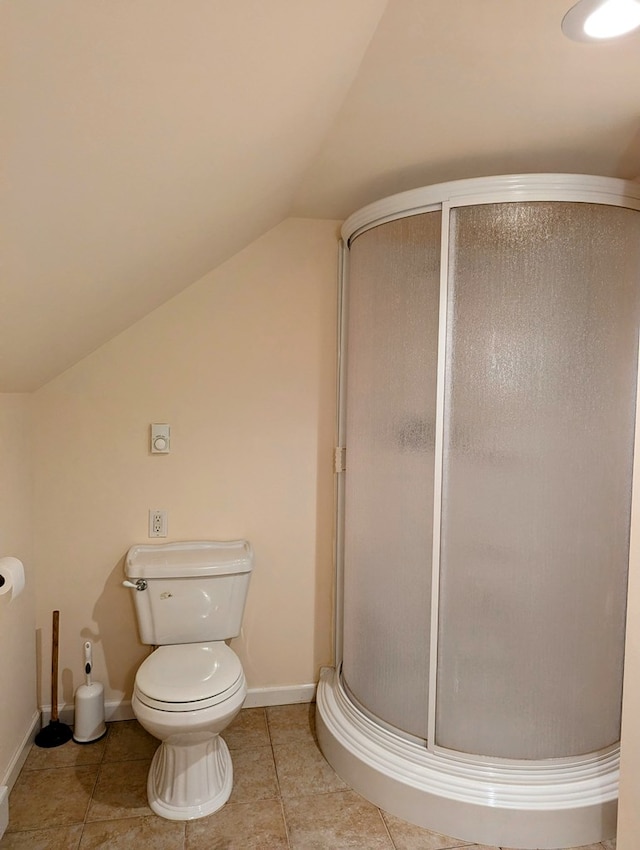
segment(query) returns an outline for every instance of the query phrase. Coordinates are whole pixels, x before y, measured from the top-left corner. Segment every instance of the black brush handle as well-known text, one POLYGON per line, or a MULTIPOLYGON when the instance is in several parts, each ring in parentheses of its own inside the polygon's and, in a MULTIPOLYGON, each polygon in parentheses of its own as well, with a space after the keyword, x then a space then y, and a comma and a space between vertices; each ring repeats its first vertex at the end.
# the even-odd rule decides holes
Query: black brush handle
POLYGON ((52 660, 51 673, 52 677, 51 684, 51 699, 52 703, 51 714, 51 722, 58 722, 58 654, 59 632, 59 610, 53 611, 52 634, 52 660))

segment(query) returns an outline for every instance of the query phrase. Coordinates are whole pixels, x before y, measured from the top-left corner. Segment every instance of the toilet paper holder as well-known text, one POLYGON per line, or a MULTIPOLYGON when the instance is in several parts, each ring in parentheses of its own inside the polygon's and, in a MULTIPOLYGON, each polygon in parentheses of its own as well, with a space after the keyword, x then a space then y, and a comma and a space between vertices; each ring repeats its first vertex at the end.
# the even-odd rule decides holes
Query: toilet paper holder
POLYGON ((25 586, 25 574, 24 567, 21 561, 17 558, 9 556, 0 558, 0 596, 7 596, 11 601, 21 594, 25 586))

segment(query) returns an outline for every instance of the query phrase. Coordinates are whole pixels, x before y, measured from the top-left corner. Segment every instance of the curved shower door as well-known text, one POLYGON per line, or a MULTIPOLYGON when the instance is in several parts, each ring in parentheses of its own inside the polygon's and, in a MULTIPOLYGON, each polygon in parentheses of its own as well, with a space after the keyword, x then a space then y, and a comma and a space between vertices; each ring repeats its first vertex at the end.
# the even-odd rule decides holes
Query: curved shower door
POLYGON ((354 790, 397 817, 475 846, 558 848, 595 845, 616 835, 620 729, 640 314, 640 185, 619 180, 581 175, 549 174, 477 178, 424 187, 382 199, 354 213, 341 228, 344 244, 340 395, 338 496, 336 618, 336 670, 322 670, 317 695, 317 738, 325 758, 354 790))
POLYGON ((630 515, 640 288, 640 215, 636 210, 585 203, 522 202, 466 206, 452 210, 450 223, 448 327, 447 331, 435 745, 469 753, 514 759, 541 759, 576 756, 603 749, 619 741, 630 515))
POLYGON ((499 759, 533 760, 574 757, 604 749, 619 740, 640 292, 640 212, 623 207, 581 202, 523 201, 453 206, 387 221, 356 236, 351 243, 348 293, 344 566, 343 680, 354 702, 384 724, 429 742, 428 746, 499 759), (436 528, 436 559, 431 560, 436 528))
POLYGON ((345 552, 343 677, 351 693, 362 707, 399 729, 419 737, 426 738, 430 628, 433 485, 441 213, 437 211, 399 220, 368 231, 357 240, 350 257, 348 349, 347 360, 347 470, 345 480, 345 552))

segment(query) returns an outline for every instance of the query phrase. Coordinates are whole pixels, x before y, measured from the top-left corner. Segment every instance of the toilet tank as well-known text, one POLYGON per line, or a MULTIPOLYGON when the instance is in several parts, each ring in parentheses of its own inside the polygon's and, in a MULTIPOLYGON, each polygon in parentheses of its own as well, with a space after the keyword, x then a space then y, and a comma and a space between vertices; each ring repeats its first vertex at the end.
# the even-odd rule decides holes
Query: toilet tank
POLYGON ((194 643, 224 640, 237 636, 240 632, 249 582, 253 566, 253 554, 251 546, 247 540, 224 541, 202 541, 151 545, 135 545, 128 551, 125 561, 125 573, 129 581, 135 583, 141 579, 147 583, 144 590, 131 590, 135 606, 140 636, 143 643, 156 645, 194 643))

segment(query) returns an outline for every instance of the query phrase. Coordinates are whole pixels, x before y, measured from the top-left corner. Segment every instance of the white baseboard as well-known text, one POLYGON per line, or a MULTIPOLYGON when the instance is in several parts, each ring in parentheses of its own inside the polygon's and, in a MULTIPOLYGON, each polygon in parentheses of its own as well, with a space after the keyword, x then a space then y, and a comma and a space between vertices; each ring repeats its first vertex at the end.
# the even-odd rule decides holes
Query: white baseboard
MULTIPOLYGON (((134 715, 131 706, 131 700, 115 700, 111 701, 105 701, 105 720, 108 722, 134 719, 134 715)), ((72 704, 67 704, 59 708, 59 720, 64 723, 73 726, 75 715, 75 706, 72 704)), ((42 707, 42 726, 46 726, 51 721, 51 705, 46 705, 42 707)))
MULTIPOLYGON (((316 683, 311 683, 300 685, 267 687, 249 689, 244 705, 245 708, 262 707, 303 703, 309 703, 315 701, 316 683)), ((105 701, 105 720, 108 722, 134 719, 130 700, 105 701)), ((73 726, 75 710, 73 704, 68 704, 59 708, 59 720, 73 726)), ((42 726, 47 725, 51 719, 51 705, 44 705, 42 709, 42 726)))
POLYGON ((9 793, 13 787, 27 758, 30 749, 40 728, 40 713, 35 711, 26 732, 7 768, 4 776, 0 781, 0 840, 7 828, 9 817, 9 793))
POLYGON ((8 787, 4 786, 0 786, 0 839, 1 839, 8 825, 9 817, 8 797, 9 793, 8 787))
POLYGON ((27 757, 30 748, 40 727, 40 714, 37 710, 32 717, 28 728, 25 734, 8 766, 4 776, 0 780, 0 786, 7 786, 10 791, 15 783, 27 757))
POLYGON ((315 701, 316 686, 315 682, 308 684, 281 687, 279 686, 274 687, 258 688, 249 689, 243 708, 262 707, 303 703, 309 703, 315 701))

